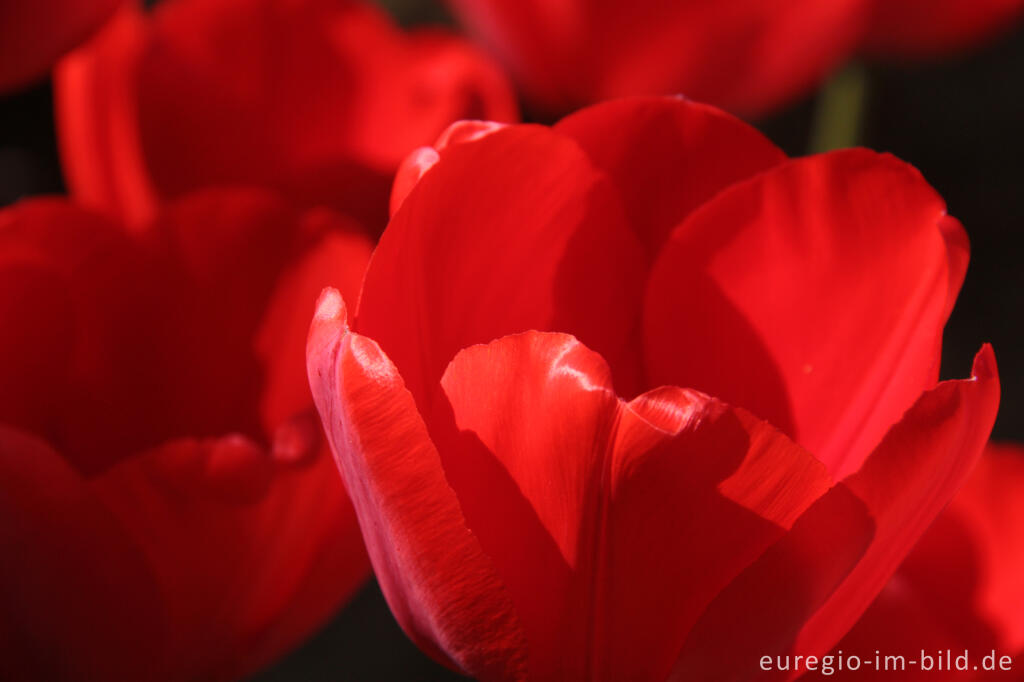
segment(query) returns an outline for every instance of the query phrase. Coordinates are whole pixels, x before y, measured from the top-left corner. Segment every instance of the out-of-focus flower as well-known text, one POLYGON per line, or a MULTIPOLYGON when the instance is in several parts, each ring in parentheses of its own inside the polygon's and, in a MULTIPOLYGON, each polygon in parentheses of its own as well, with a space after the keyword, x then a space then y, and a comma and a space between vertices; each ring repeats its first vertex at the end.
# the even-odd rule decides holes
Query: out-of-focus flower
POLYGON ((399 173, 393 196, 394 214, 370 264, 350 329, 343 294, 324 292, 312 325, 306 357, 314 395, 389 606, 408 635, 435 659, 485 680, 645 680, 748 679, 757 675, 759 656, 781 652, 824 653, 851 627, 962 483, 982 450, 996 414, 999 389, 991 348, 977 354, 971 379, 937 383, 941 333, 965 273, 968 254, 964 231, 916 170, 889 156, 856 149, 791 161, 754 130, 712 107, 667 98, 618 101, 583 110, 553 127, 457 124, 433 147, 415 152, 399 173))
POLYGON ((1012 674, 1004 668, 995 668, 999 679, 1024 679, 1024 609, 1024 457, 1024 448, 1014 445, 990 445, 968 482, 925 535, 856 626, 842 639, 837 649, 873 661, 876 650, 883 656, 902 656, 904 661, 918 661, 904 667, 895 659, 886 671, 864 666, 858 671, 845 671, 844 679, 883 679, 888 676, 903 680, 992 679, 993 671, 986 672, 984 656, 993 656, 992 664, 999 666, 1004 656, 1011 657, 1012 674), (935 660, 949 651, 957 658, 967 652, 966 671, 935 670, 935 660), (932 670, 922 671, 919 660, 922 652, 933 657, 932 670))
POLYGON ((1005 30, 1012 25, 1024 11, 1024 0, 874 0, 864 47, 867 51, 883 56, 919 58, 932 57, 968 48, 1005 30))
POLYGON ((503 60, 538 108, 550 112, 563 112, 604 99, 639 94, 681 94, 746 115, 760 115, 784 105, 822 81, 828 73, 863 46, 872 51, 910 55, 932 54, 963 47, 986 37, 1024 11, 1024 0, 655 0, 560 0, 447 0, 461 21, 503 60))
POLYGON ((28 84, 32 80, 42 77, 62 55, 86 39, 104 23, 122 0, 0 0, 0 93, 28 84))
POLYGON ((467 42, 439 30, 423 29, 404 35, 379 8, 353 0, 165 0, 150 14, 129 6, 96 39, 66 59, 57 69, 56 92, 60 144, 65 174, 74 195, 86 205, 137 222, 150 218, 159 202, 203 186, 242 183, 278 187, 299 203, 329 205, 361 220, 378 233, 385 223, 387 192, 394 169, 408 151, 433 140, 452 120, 483 117, 510 122, 517 116, 514 94, 501 71, 467 42))
POLYGON ((61 199, 40 199, 17 204, 0 214, 0 519, 0 678, 14 680, 225 680, 243 677, 282 654, 319 626, 362 581, 368 568, 357 524, 318 424, 305 374, 303 347, 317 292, 329 282, 356 293, 371 248, 357 225, 325 209, 299 212, 264 190, 209 191, 170 203, 143 232, 130 236, 118 225, 61 199))

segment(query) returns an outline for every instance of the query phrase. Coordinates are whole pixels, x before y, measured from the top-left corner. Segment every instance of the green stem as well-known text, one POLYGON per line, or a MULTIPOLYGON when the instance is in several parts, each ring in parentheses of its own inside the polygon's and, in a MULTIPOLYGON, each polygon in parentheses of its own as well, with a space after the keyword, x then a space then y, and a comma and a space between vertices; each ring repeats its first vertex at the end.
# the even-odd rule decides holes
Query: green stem
POLYGON ((867 75, 865 67, 861 64, 853 62, 830 79, 821 90, 817 102, 810 142, 810 153, 818 153, 855 146, 859 143, 862 131, 862 119, 864 114, 867 85, 867 75))

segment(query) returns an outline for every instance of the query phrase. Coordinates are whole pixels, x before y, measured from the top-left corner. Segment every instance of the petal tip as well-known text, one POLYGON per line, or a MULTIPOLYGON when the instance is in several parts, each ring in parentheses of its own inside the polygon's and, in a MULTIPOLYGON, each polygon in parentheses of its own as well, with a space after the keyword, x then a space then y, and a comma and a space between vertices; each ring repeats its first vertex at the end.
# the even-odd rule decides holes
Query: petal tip
POLYGON ((423 176, 440 158, 437 150, 432 147, 421 147, 412 151, 403 161, 396 173, 392 188, 389 207, 391 218, 395 215, 408 195, 423 176))
POLYGON ((976 355, 973 362, 971 376, 972 380, 990 380, 998 377, 998 372, 996 360, 993 348, 990 343, 984 343, 976 355))
POLYGON ((493 121, 477 120, 460 120, 452 123, 442 132, 434 145, 434 149, 440 151, 455 144, 474 141, 505 128, 507 124, 493 121))
POLYGON ((315 322, 326 323, 340 323, 341 326, 347 326, 347 308, 342 296, 338 290, 332 287, 327 287, 321 293, 317 301, 314 319, 315 322))

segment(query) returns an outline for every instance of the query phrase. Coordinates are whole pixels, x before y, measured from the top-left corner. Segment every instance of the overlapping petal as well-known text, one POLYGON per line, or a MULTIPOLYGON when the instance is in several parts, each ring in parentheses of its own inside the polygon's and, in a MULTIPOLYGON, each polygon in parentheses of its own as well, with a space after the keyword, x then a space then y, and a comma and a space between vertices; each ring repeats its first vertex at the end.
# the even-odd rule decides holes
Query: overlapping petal
POLYGON ((145 559, 107 508, 91 494, 83 478, 46 443, 5 425, 0 425, 0 547, 4 559, 0 563, 0 672, 6 680, 78 679, 94 681, 148 677, 154 659, 164 655, 160 645, 164 618, 159 592, 145 559), (112 647, 119 655, 110 656, 112 647))
POLYGON ((976 356, 970 379, 944 382, 924 393, 889 432, 858 472, 841 483, 866 504, 877 524, 877 531, 865 556, 823 607, 804 626, 796 644, 797 651, 814 654, 824 653, 852 626, 881 590, 914 544, 963 485, 982 452, 995 419, 1000 391, 994 356, 990 347, 985 345, 976 356))
POLYGON ((681 94, 745 116, 759 116, 778 109, 813 91, 832 71, 861 52, 887 56, 932 57, 973 46, 1003 30, 1024 13, 1022 0, 639 0, 633 3, 610 0, 447 0, 458 19, 508 67, 535 109, 555 115, 612 98, 633 95, 681 94))
POLYGON ((352 223, 326 209, 304 213, 264 190, 207 190, 168 205, 139 235, 63 200, 30 200, 0 213, 3 346, 4 399, 0 403, 4 481, 0 505, 5 507, 2 551, 11 588, 4 592, 4 643, 18 649, 5 658, 16 679, 235 679, 254 672, 298 643, 325 620, 360 583, 367 569, 359 531, 316 420, 296 337, 304 337, 316 287, 332 283, 356 289, 369 255, 369 242, 352 223), (70 561, 74 565, 71 596, 59 582, 70 561), (88 606, 125 622, 105 625, 107 615, 79 613, 88 606), (276 354, 289 346, 298 352, 298 364, 276 354), (65 655, 37 661, 53 646, 65 655))
POLYGON ((307 358, 311 387, 350 496, 357 511, 364 538, 379 581, 394 614, 409 636, 432 657, 483 680, 512 680, 525 678, 525 646, 518 618, 490 560, 467 525, 457 497, 446 480, 443 466, 413 399, 394 364, 373 340, 349 331, 345 303, 336 291, 327 289, 321 297, 310 333, 307 358))
POLYGON ((432 413, 428 406, 448 361, 462 348, 526 329, 569 331, 609 359, 624 394, 637 393, 638 369, 632 349, 645 259, 639 241, 631 231, 614 188, 574 142, 540 126, 518 126, 494 132, 470 144, 455 144, 444 149, 443 160, 426 172, 405 199, 378 246, 368 269, 355 325, 356 330, 378 342, 398 368, 426 417, 432 413))
MULTIPOLYGON (((875 651, 884 647, 886 653, 914 659, 923 651, 930 654, 949 649, 959 654, 966 648, 979 664, 978 658, 991 652, 1016 657, 1024 648, 1024 624, 1020 611, 1022 583, 1020 577, 1024 514, 1019 492, 1024 474, 1024 457, 1019 446, 990 444, 965 486, 938 520, 932 525, 864 615, 837 647, 851 653, 875 651)), ((925 679, 941 675, 933 671, 906 670, 906 679, 925 679)), ((949 673, 951 679, 972 678, 969 674, 949 673)), ((871 672, 860 672, 857 679, 873 679, 871 672)))
POLYGON ((538 1, 488 0, 450 0, 449 4, 464 23, 500 56, 537 105, 555 114, 604 99, 629 95, 678 93, 734 111, 756 114, 777 106, 814 85, 857 46, 865 14, 862 0, 779 2, 691 0, 680 2, 665 0, 625 3, 612 1, 547 3, 538 1))
POLYGON ((715 108, 695 103, 681 105, 672 98, 625 98, 587 108, 567 117, 553 127, 556 131, 577 141, 597 167, 607 173, 621 193, 630 225, 647 248, 652 260, 658 254, 673 228, 693 211, 723 189, 785 160, 785 155, 766 138, 751 127, 715 108))
POLYGON ((959 290, 965 241, 958 223, 946 219, 944 203, 913 168, 892 158, 858 149, 792 161, 722 193, 681 223, 659 257, 648 284, 644 328, 648 382, 692 386, 745 407, 787 431, 841 477, 855 470, 894 422, 938 378, 938 340, 949 312, 949 292, 959 290))
POLYGON ((324 293, 306 352, 314 394, 392 609, 415 642, 436 659, 487 679, 747 679, 764 654, 823 653, 853 624, 965 479, 991 429, 1000 393, 991 348, 981 349, 971 379, 936 384, 941 332, 965 272, 968 245, 961 227, 915 170, 888 156, 857 150, 787 162, 763 140, 748 159, 720 158, 712 153, 755 134, 721 113, 677 98, 610 103, 578 114, 551 131, 539 127, 462 124, 411 157, 395 184, 392 221, 368 269, 353 333, 338 294, 324 293), (703 155, 715 157, 705 178, 694 161, 703 155), (719 402, 722 396, 768 420, 719 402))
POLYGON ((568 335, 531 332, 466 349, 453 360, 442 381, 459 433, 441 441, 441 460, 468 522, 507 587, 529 642, 531 679, 663 679, 692 623, 716 593, 781 535, 832 484, 820 463, 768 425, 698 393, 672 388, 660 389, 625 403, 615 395, 605 360, 568 335))
POLYGON ((301 203, 330 205, 359 219, 373 232, 384 226, 389 175, 407 151, 429 142, 454 119, 480 117, 511 121, 516 115, 514 99, 500 72, 463 41, 433 30, 404 36, 377 8, 354 0, 259 0, 173 0, 146 14, 131 6, 98 39, 64 61, 57 75, 57 103, 63 159, 72 190, 87 204, 140 222, 152 216, 157 201, 173 198, 200 187, 218 184, 256 184, 274 186, 301 203))

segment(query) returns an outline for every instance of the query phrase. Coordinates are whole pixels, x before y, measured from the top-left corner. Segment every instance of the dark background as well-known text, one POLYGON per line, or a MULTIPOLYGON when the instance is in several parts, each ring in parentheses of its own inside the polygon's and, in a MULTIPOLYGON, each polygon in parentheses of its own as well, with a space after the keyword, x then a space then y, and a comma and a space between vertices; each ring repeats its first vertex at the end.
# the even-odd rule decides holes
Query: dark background
MULTIPOLYGON (((945 333, 942 378, 967 377, 974 354, 985 340, 995 346, 1004 394, 993 437, 1024 442, 1024 328, 1021 322, 1024 282, 1024 36, 1022 29, 971 53, 921 65, 866 63, 867 91, 859 144, 894 154, 916 165, 948 202, 949 212, 963 222, 972 243, 972 258, 963 290, 945 333)), ((358 594, 325 629, 285 659, 254 678, 252 682, 318 681, 449 680, 463 679, 426 659, 404 636, 391 617, 375 583, 358 594)), ((0 99, 0 206, 32 194, 64 192, 53 133, 52 98, 48 82, 0 99)), ((791 155, 807 154, 816 105, 814 96, 767 120, 754 123, 791 155)), ((426 0, 381 0, 405 24, 448 20, 439 6, 426 0)))

